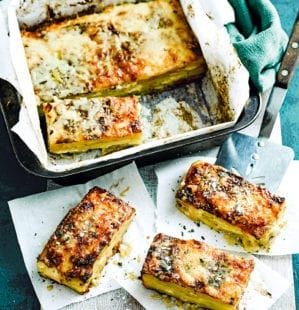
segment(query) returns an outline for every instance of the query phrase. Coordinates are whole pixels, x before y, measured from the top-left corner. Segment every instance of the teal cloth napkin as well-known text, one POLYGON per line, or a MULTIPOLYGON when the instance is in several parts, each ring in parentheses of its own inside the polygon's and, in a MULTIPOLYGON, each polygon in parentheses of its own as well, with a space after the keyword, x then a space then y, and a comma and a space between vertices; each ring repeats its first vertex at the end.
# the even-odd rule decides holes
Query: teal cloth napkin
POLYGON ((288 38, 281 26, 279 15, 270 0, 228 0, 235 11, 236 19, 236 23, 226 25, 228 32, 242 62, 249 72, 251 79, 259 91, 264 91, 271 87, 274 83, 278 66, 287 44, 288 38))

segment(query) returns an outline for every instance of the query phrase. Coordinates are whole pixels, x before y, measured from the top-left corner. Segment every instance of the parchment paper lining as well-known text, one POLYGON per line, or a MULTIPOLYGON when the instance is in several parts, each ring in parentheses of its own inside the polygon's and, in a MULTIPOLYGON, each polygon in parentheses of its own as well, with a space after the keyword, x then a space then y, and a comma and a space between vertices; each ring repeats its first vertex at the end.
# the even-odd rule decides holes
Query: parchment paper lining
MULTIPOLYGON (((194 83, 181 87, 177 90, 163 93, 154 100, 142 99, 144 105, 151 109, 155 106, 157 102, 162 100, 166 95, 175 98, 178 94, 199 113, 203 124, 203 128, 180 134, 162 139, 155 140, 107 155, 101 157, 99 151, 92 151, 76 155, 57 156, 50 155, 47 151, 47 147, 42 135, 35 97, 29 71, 27 65, 16 14, 16 10, 20 0, 13 0, 11 5, 8 9, 8 23, 10 35, 10 48, 13 64, 18 80, 20 89, 23 96, 23 105, 21 111, 26 109, 27 113, 22 114, 27 117, 26 122, 22 122, 23 117, 13 129, 21 138, 38 158, 42 164, 47 170, 61 172, 96 163, 103 162, 113 159, 121 158, 126 155, 134 154, 153 147, 212 132, 231 127, 235 124, 237 115, 233 121, 226 122, 218 124, 215 118, 216 113, 209 113, 215 109, 215 102, 211 102, 211 105, 202 102, 199 97, 202 97, 202 91, 199 84, 194 83), (196 98, 190 98, 190 93, 196 93, 196 98), (31 124, 32 130, 28 129, 28 124, 31 124)), ((234 18, 231 7, 225 2, 226 18, 219 18, 224 14, 219 14, 219 9, 223 7, 223 3, 218 9, 214 2, 204 9, 209 10, 209 14, 215 10, 215 24, 218 20, 218 25, 224 22, 233 21, 234 18)), ((222 55, 222 59, 218 59, 221 63, 226 55, 222 55)), ((211 37, 214 34, 210 33, 211 37)))

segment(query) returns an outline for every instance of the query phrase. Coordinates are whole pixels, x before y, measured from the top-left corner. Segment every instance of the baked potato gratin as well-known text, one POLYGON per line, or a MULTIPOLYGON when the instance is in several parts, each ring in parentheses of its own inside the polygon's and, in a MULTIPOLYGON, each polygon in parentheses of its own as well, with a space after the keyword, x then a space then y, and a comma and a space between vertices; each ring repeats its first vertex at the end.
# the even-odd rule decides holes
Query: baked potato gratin
POLYGON ((177 0, 156 0, 145 2, 116 5, 105 8, 102 12, 83 16, 39 27, 35 31, 22 30, 22 38, 35 92, 38 97, 45 101, 52 101, 54 96, 61 98, 85 94, 89 97, 118 96, 151 92, 158 89, 162 89, 177 82, 200 76, 205 72, 206 66, 198 44, 188 24, 177 0))
POLYGON ((194 221, 203 223, 218 231, 224 232, 227 239, 232 242, 236 243, 240 242, 246 251, 251 252, 258 251, 260 248, 269 249, 271 240, 279 231, 282 225, 282 218, 285 208, 285 199, 276 195, 271 194, 268 190, 260 186, 255 185, 219 166, 200 161, 198 161, 192 164, 186 175, 181 182, 178 190, 176 194, 177 204, 180 211, 194 221))
POLYGON ((136 97, 106 97, 104 98, 97 98, 89 99, 85 98, 77 99, 56 99, 52 102, 48 102, 43 105, 43 109, 47 126, 48 146, 51 153, 82 152, 91 149, 100 148, 104 152, 114 146, 123 147, 140 144, 142 136, 141 126, 139 113, 140 109, 139 99, 136 97))
POLYGON ((223 310, 228 310, 237 309, 240 300, 246 288, 252 272, 254 268, 254 261, 251 259, 246 259, 212 247, 205 243, 194 240, 182 240, 162 234, 158 234, 154 239, 151 245, 144 263, 141 274, 142 281, 145 287, 151 289, 164 293, 177 298, 185 302, 193 303, 205 308, 223 310))
POLYGON ((38 257, 37 264, 38 271, 40 275, 67 286, 80 293, 84 293, 88 291, 91 286, 96 284, 99 279, 102 270, 111 256, 117 251, 122 238, 135 215, 135 209, 117 197, 103 189, 94 186, 87 194, 77 206, 70 210, 55 231, 41 253, 38 257))
POLYGON ((177 83, 196 78, 204 74, 206 70, 206 65, 199 46, 185 18, 178 0, 155 0, 145 2, 114 5, 104 8, 102 12, 77 17, 42 25, 32 30, 23 29, 21 35, 36 97, 46 118, 48 147, 51 153, 67 153, 82 152, 97 148, 102 149, 102 154, 141 143, 141 130, 138 98, 132 95, 143 94, 164 89, 177 83))

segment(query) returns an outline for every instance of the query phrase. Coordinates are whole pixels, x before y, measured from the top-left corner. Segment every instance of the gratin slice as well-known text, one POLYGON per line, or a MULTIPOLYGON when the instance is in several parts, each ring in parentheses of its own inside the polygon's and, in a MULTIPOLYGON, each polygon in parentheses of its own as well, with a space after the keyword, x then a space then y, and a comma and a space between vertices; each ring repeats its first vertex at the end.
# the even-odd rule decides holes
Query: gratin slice
POLYGON ((206 70, 206 65, 198 44, 188 24, 177 0, 155 0, 145 2, 124 4, 107 7, 102 12, 83 16, 51 24, 32 31, 22 31, 22 38, 35 92, 43 101, 50 101, 55 97, 63 98, 86 94, 93 97, 122 96, 133 94, 146 93, 162 89, 173 84, 201 76, 206 70))
POLYGON ((142 134, 140 119, 140 105, 138 97, 108 97, 104 98, 97 98, 89 99, 85 98, 75 99, 56 99, 52 102, 45 103, 43 109, 47 126, 48 143, 49 151, 53 153, 82 152, 92 149, 108 149, 112 147, 125 147, 139 144, 141 142, 142 134))
POLYGON ((128 227, 135 215, 135 209, 117 197, 103 189, 94 186, 87 194, 77 206, 70 210, 55 231, 39 256, 38 255, 37 266, 40 275, 65 285, 80 293, 84 293, 88 291, 90 287, 96 283, 104 266, 117 249, 128 227))
POLYGON ((254 268, 254 261, 251 259, 246 259, 212 247, 205 243, 194 240, 183 240, 175 238, 162 234, 158 234, 154 239, 151 245, 144 263, 141 275, 144 286, 151 289, 170 295, 186 302, 198 304, 199 306, 211 309, 228 310, 237 309, 240 300, 246 288, 252 272, 254 268))
POLYGON ((176 195, 179 210, 193 220, 202 222, 216 230, 223 231, 229 241, 240 242, 246 251, 251 252, 257 251, 262 248, 269 249, 271 240, 279 231, 282 225, 282 218, 285 207, 285 199, 276 195, 271 194, 268 190, 262 187, 251 183, 239 176, 219 166, 200 161, 197 161, 191 165, 186 175, 182 180, 176 195))

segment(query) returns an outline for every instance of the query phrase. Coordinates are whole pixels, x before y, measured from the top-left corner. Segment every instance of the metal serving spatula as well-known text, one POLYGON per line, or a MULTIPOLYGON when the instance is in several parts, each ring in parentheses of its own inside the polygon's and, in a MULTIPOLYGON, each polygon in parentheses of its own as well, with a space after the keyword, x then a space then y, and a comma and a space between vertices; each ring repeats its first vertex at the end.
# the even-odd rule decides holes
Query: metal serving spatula
POLYGON ((278 188, 281 181, 290 163, 294 157, 294 153, 292 149, 288 147, 272 143, 266 138, 269 138, 279 111, 284 100, 287 91, 288 85, 293 75, 298 61, 299 49, 299 14, 298 14, 287 49, 284 56, 278 73, 276 82, 271 93, 269 101, 264 114, 259 136, 259 138, 255 138, 239 133, 233 133, 224 143, 220 149, 217 157, 216 164, 220 165, 243 176, 248 180, 254 183, 266 186, 270 191, 275 192, 278 188))

